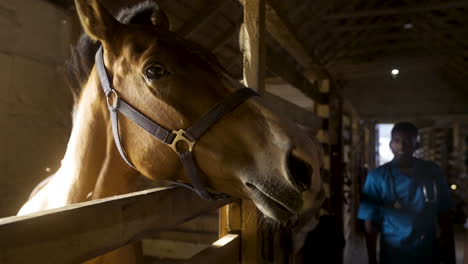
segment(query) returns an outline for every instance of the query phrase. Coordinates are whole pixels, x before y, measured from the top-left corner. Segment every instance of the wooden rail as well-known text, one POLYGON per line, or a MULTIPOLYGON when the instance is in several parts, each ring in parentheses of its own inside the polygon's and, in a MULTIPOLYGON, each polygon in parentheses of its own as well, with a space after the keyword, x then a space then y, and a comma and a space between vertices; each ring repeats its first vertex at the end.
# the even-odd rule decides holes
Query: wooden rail
POLYGON ((228 199, 220 201, 206 201, 202 199, 195 193, 187 189, 166 187, 154 189, 76 204, 56 209, 44 211, 24 216, 17 216, 0 219, 0 263, 5 264, 29 263, 48 264, 79 263, 131 243, 139 240, 155 232, 173 227, 199 215, 214 210, 232 201, 228 199))

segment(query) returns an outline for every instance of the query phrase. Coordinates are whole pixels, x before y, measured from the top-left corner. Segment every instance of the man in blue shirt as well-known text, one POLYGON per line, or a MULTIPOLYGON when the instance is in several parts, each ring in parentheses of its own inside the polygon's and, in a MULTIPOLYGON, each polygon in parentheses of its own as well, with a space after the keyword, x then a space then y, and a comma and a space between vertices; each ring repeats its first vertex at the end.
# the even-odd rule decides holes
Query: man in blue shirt
POLYGON ((370 264, 377 263, 376 246, 377 236, 380 232, 380 264, 396 263, 400 264, 409 263, 455 263, 452 224, 448 213, 453 207, 453 202, 450 196, 449 190, 441 169, 433 162, 416 159, 413 155, 417 147, 417 128, 411 123, 403 122, 395 125, 392 131, 392 138, 389 146, 395 156, 392 161, 373 170, 367 177, 362 192, 358 218, 365 221, 366 239, 370 264))

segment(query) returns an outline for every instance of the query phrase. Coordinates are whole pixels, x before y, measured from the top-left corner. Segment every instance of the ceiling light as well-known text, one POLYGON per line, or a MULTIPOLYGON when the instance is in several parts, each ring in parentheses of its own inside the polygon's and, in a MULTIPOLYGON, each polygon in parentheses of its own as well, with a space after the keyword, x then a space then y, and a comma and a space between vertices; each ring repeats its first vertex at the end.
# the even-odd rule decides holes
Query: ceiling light
POLYGON ((406 29, 412 29, 413 28, 413 24, 409 23, 407 23, 403 25, 403 28, 406 29))
POLYGON ((457 185, 455 184, 453 184, 449 187, 453 190, 456 190, 457 189, 457 185))
POLYGON ((395 68, 396 69, 393 69, 391 70, 391 74, 393 78, 396 78, 399 73, 399 70, 395 68))

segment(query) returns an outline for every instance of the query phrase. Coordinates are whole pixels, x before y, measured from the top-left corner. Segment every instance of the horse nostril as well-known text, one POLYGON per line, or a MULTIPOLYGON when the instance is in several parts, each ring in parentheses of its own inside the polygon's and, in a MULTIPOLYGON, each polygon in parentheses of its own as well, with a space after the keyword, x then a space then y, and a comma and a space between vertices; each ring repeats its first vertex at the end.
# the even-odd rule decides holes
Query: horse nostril
POLYGON ((289 172, 289 176, 291 177, 291 181, 298 187, 300 191, 304 191, 310 188, 311 184, 311 179, 313 171, 312 167, 304 161, 297 157, 291 152, 288 156, 287 164, 289 172))

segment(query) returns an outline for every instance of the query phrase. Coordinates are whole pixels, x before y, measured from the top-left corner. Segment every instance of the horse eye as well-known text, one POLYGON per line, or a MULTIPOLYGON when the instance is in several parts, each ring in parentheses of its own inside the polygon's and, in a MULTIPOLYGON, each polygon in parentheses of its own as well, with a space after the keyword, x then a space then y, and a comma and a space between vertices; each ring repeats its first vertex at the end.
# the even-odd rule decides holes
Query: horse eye
POLYGON ((150 66, 145 69, 145 77, 149 80, 154 81, 159 79, 164 76, 168 74, 168 73, 164 67, 160 65, 156 64, 150 66))

